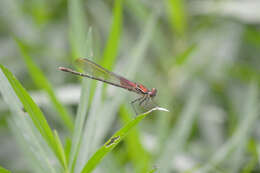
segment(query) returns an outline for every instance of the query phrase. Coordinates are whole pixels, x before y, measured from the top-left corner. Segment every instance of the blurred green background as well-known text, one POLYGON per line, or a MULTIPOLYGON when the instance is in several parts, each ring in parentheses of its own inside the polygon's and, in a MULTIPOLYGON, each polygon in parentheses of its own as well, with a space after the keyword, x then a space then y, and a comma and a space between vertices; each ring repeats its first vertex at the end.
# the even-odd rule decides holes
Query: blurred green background
MULTIPOLYGON (((174 172, 244 172, 260 172, 259 162, 260 150, 259 102, 260 66, 260 0, 206 0, 166 0, 162 1, 150 0, 67 0, 0 0, 0 63, 10 70, 26 89, 43 112, 51 128, 57 130, 66 151, 73 151, 73 142, 77 141, 88 148, 79 148, 73 171, 66 172, 80 172, 85 163, 98 148, 135 115, 129 104, 135 95, 120 89, 85 80, 81 81, 75 76, 58 71, 59 66, 73 67, 73 61, 79 57, 87 57, 107 68, 130 79, 141 83, 150 88, 157 88, 158 92, 156 100, 158 105, 170 110, 170 112, 154 111, 133 129, 120 144, 101 161, 94 172, 128 173, 157 172, 163 173, 174 172), (78 139, 74 133, 81 132, 78 139)), ((27 127, 17 120, 18 114, 9 111, 14 105, 7 103, 0 97, 0 166, 16 173, 35 172, 65 172, 57 166, 51 152, 43 152, 36 146, 42 142, 34 139, 28 134, 27 127)))

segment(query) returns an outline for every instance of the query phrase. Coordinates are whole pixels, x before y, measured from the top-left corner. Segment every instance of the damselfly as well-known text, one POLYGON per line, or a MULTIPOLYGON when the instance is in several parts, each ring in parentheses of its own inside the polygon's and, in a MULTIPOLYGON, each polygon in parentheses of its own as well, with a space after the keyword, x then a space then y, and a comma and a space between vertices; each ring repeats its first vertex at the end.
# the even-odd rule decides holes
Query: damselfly
POLYGON ((85 72, 86 73, 81 73, 72 69, 64 67, 59 67, 59 70, 67 72, 84 77, 104 82, 105 83, 125 89, 129 91, 134 92, 140 95, 141 96, 136 99, 132 101, 131 100, 131 104, 136 114, 137 114, 136 110, 133 104, 138 101, 140 106, 145 105, 155 97, 157 93, 157 89, 153 88, 150 91, 148 88, 141 84, 134 82, 131 81, 104 68, 97 64, 85 58, 80 58, 76 60, 76 64, 82 68, 85 72))

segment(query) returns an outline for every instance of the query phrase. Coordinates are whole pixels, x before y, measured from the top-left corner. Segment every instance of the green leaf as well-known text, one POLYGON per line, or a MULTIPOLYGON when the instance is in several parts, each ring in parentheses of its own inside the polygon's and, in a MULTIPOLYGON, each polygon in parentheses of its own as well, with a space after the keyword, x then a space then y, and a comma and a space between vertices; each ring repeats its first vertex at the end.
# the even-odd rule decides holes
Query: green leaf
POLYGON ((248 148, 250 152, 251 156, 251 158, 248 162, 244 167, 241 172, 244 173, 249 173, 253 172, 256 167, 258 163, 259 158, 258 160, 257 142, 255 140, 251 139, 248 143, 248 148))
POLYGON ((48 80, 43 73, 32 60, 32 59, 29 55, 23 42, 17 39, 16 40, 22 54, 22 56, 26 64, 29 71, 29 73, 34 82, 37 86, 38 88, 43 89, 47 93, 55 108, 57 112, 58 112, 62 121, 66 126, 66 127, 72 131, 74 127, 73 125, 73 121, 72 117, 63 106, 57 98, 53 90, 51 85, 48 80))
POLYGON ((191 58, 190 54, 195 51, 197 47, 196 44, 193 44, 186 49, 186 50, 176 57, 175 61, 175 65, 180 66, 186 63, 189 58, 190 56, 191 58))
MULTIPOLYGON (((68 0, 68 6, 70 33, 70 43, 72 51, 73 58, 74 60, 80 57, 84 57, 91 58, 93 57, 92 42, 92 30, 90 27, 86 35, 87 27, 87 20, 84 15, 83 5, 81 0, 68 0)), ((82 133, 85 122, 87 112, 89 104, 90 96, 91 92, 90 91, 90 84, 88 79, 82 79, 82 86, 80 99, 80 103, 78 108, 77 113, 75 124, 75 128, 74 133, 72 139, 72 144, 69 159, 69 170, 74 173, 74 167, 76 166, 78 155, 80 149, 82 138, 82 133)))
POLYGON ((186 19, 186 14, 184 6, 185 6, 185 1, 181 0, 167 0, 167 5, 170 17, 170 21, 172 25, 173 30, 177 32, 177 34, 183 35, 185 33, 186 29, 186 24, 187 26, 186 19))
POLYGON ((260 72, 259 68, 255 68, 251 65, 252 66, 245 64, 237 63, 235 64, 229 68, 229 71, 228 71, 231 76, 239 79, 244 82, 250 82, 251 79, 254 78, 257 80, 258 84, 260 84, 260 72))
POLYGON ((72 141, 71 137, 66 137, 65 139, 64 150, 67 163, 69 163, 69 161, 72 145, 72 141))
POLYGON ((63 146, 61 142, 57 131, 55 129, 54 131, 54 135, 57 146, 57 150, 60 154, 62 163, 64 168, 65 168, 65 172, 68 172, 67 163, 67 161, 63 146))
POLYGON ((141 114, 137 116, 132 120, 125 125, 110 138, 102 147, 98 149, 95 153, 89 160, 85 165, 81 173, 88 173, 92 171, 107 154, 122 140, 123 140, 128 133, 133 127, 137 126, 137 124, 149 114, 154 110, 169 111, 163 108, 157 107, 156 107, 145 113, 141 114))
POLYGON ((101 119, 100 115, 102 114, 98 114, 99 108, 102 107, 102 101, 101 96, 103 83, 99 83, 97 86, 96 91, 93 98, 86 122, 85 121, 85 126, 81 141, 79 152, 76 165, 75 166, 75 172, 80 172, 86 162, 94 152, 95 150, 98 145, 97 143, 97 139, 96 139, 99 134, 99 128, 98 123, 101 119))
POLYGON ((122 0, 116 0, 115 3, 114 9, 114 13, 113 15, 114 17, 110 32, 108 40, 106 44, 101 65, 106 68, 109 69, 111 69, 115 61, 118 51, 119 43, 121 34, 122 26, 122 0))
MULTIPOLYGON (((85 122, 86 117, 89 103, 90 91, 89 92, 90 85, 89 80, 85 78, 82 80, 80 100, 77 112, 75 123, 75 128, 72 139, 72 143, 70 155, 69 160, 69 168, 71 172, 75 169, 74 168, 78 155, 78 154, 80 147, 80 143, 82 139, 83 129, 85 122)), ((86 47, 88 56, 92 57, 93 56, 92 49, 92 30, 90 27, 88 34, 86 43, 86 47)))
POLYGON ((44 173, 46 172, 53 173, 61 167, 57 158, 54 154, 51 147, 49 146, 33 123, 27 112, 25 112, 25 108, 13 89, 13 88, 3 72, 0 69, 0 89, 2 97, 9 107, 12 114, 8 119, 8 125, 16 139, 16 143, 17 143, 23 148, 21 148, 24 154, 23 159, 29 162, 33 171, 34 172, 44 173), (49 163, 51 159, 53 163, 49 163))
POLYGON ((72 51, 72 54, 73 60, 77 59, 77 58, 86 56, 86 42, 87 32, 86 34, 87 28, 87 21, 84 15, 84 11, 82 8, 84 7, 81 0, 69 0, 68 3, 69 23, 70 29, 69 28, 70 43, 72 51))
POLYGON ((57 157, 60 161, 62 164, 62 156, 58 149, 57 144, 51 129, 48 124, 43 114, 37 105, 36 105, 27 92, 22 86, 17 79, 13 76, 11 72, 2 65, 0 64, 1 73, 6 77, 13 89, 15 93, 23 105, 23 107, 24 111, 28 113, 35 126, 38 130, 57 157))
MULTIPOLYGON (((138 129, 139 128, 134 127, 130 133, 128 135, 125 140, 126 146, 127 151, 132 161, 135 168, 136 172, 142 172, 140 173, 147 172, 150 168, 150 160, 151 162, 150 156, 146 150, 144 148, 140 140, 140 135, 138 129)), ((121 116, 122 122, 126 123, 130 121, 131 121, 131 114, 129 113, 130 111, 125 108, 127 107, 122 106, 120 110, 120 114, 121 116)))
POLYGON ((0 172, 3 173, 12 173, 10 171, 0 166, 0 172))

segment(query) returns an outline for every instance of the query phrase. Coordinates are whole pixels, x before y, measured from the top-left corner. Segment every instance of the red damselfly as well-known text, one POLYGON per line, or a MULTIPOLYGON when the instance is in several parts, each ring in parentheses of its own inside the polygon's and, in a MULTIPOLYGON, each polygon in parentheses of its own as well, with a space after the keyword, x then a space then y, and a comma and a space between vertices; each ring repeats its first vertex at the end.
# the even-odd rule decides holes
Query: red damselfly
POLYGON ((86 73, 81 73, 72 69, 64 67, 59 67, 59 70, 77 75, 104 82, 105 83, 125 89, 130 90, 128 91, 134 92, 140 95, 141 96, 131 102, 131 104, 136 114, 138 114, 137 113, 133 104, 138 101, 140 106, 145 105, 146 105, 148 101, 152 100, 156 95, 157 93, 157 89, 153 88, 150 90, 146 87, 143 85, 129 80, 106 69, 95 63, 85 58, 80 58, 76 60, 76 64, 81 67, 84 71, 86 73))

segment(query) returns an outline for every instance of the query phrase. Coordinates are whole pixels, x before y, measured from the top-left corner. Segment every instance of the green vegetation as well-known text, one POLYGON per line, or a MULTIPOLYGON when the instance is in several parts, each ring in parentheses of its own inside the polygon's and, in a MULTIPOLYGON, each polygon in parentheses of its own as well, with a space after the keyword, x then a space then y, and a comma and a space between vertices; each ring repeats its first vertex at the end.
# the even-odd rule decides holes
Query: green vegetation
POLYGON ((259 128, 260 46, 259 13, 256 7, 260 5, 257 1, 192 1, 176 0, 154 1, 122 0, 107 1, 59 0, 40 0, 18 1, 2 0, 0 4, 0 41, 1 45, 0 58, 0 172, 25 173, 29 172, 50 173, 86 173, 91 172, 126 173, 153 173, 183 172, 192 173, 225 172, 244 173, 259 172, 259 128), (137 116, 131 108, 130 101, 137 97, 134 93, 59 71, 57 67, 62 66, 79 70, 73 63, 76 58, 89 58, 108 69, 151 88, 157 88, 158 94, 155 101, 160 106, 137 116), (168 113, 159 107, 169 109, 168 113))

